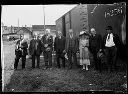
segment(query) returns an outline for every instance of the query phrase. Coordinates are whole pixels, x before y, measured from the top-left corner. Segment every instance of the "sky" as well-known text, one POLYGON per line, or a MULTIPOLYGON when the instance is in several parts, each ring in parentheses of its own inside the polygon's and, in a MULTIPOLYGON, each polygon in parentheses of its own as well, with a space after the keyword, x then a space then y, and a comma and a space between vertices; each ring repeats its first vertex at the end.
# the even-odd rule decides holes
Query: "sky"
MULTIPOLYGON (((44 18, 43 5, 3 5, 2 8, 1 21, 3 22, 4 26, 18 26, 18 18, 19 20, 19 26, 23 26, 28 25, 26 26, 39 25, 43 25, 44 23, 44 18)), ((76 4, 72 4, 70 5, 44 5, 45 9, 44 7, 45 13, 45 24, 48 25, 55 25, 55 21, 70 10, 76 6, 77 6, 76 4)))

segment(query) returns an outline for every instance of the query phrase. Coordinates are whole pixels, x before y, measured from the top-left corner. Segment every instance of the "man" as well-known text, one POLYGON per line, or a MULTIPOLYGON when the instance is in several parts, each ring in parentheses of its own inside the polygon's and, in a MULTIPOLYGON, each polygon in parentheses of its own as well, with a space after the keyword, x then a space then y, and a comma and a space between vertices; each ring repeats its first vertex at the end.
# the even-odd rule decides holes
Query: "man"
POLYGON ((44 58, 45 64, 45 68, 43 69, 45 69, 49 68, 51 71, 52 67, 52 57, 53 43, 53 38, 50 34, 50 29, 46 29, 46 34, 44 36, 43 35, 41 39, 42 45, 43 49, 42 47, 43 51, 44 58))
POLYGON ((59 60, 61 57, 63 66, 65 69, 65 56, 64 58, 65 50, 65 37, 63 36, 62 35, 61 31, 58 31, 58 35, 55 39, 54 48, 56 52, 57 60, 57 65, 59 69, 60 67, 60 62, 59 60))
POLYGON ((116 68, 116 63, 117 49, 120 45, 120 40, 118 35, 113 33, 112 30, 113 32, 113 28, 111 26, 107 26, 106 30, 107 32, 107 33, 103 38, 103 48, 105 51, 107 59, 107 63, 108 71, 111 72, 115 70, 116 68))
POLYGON ((40 60, 40 56, 42 52, 42 48, 41 41, 39 38, 39 35, 37 38, 36 35, 34 35, 32 40, 30 42, 29 49, 29 53, 32 57, 32 68, 35 68, 35 62, 35 58, 37 58, 37 66, 36 67, 39 68, 40 60))
POLYGON ((93 63, 95 67, 95 69, 101 72, 101 63, 100 65, 101 61, 100 63, 99 60, 97 58, 97 54, 100 50, 101 52, 102 43, 102 39, 101 35, 97 34, 95 29, 93 28, 91 28, 91 34, 89 42, 89 47, 91 54, 92 52, 93 58, 93 63))
POLYGON ((18 63, 20 58, 22 58, 22 69, 26 68, 25 67, 26 57, 26 55, 28 55, 27 51, 28 45, 26 40, 24 38, 22 34, 20 37, 20 41, 19 39, 16 43, 15 50, 15 56, 16 54, 14 65, 14 69, 17 70, 18 63))
POLYGON ((77 57, 76 54, 79 49, 78 44, 78 38, 73 35, 73 30, 71 29, 69 29, 69 36, 66 38, 65 49, 67 53, 70 64, 69 70, 70 69, 71 69, 73 64, 72 62, 72 58, 73 56, 73 60, 76 66, 78 67, 77 61, 77 57))

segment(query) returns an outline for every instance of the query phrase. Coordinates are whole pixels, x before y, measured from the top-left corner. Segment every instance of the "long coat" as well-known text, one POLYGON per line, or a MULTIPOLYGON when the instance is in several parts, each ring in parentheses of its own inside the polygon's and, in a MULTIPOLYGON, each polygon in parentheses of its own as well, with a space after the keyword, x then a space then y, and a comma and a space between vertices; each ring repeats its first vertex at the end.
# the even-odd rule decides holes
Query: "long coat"
POLYGON ((102 36, 98 34, 94 35, 96 36, 90 36, 89 43, 89 47, 90 51, 95 50, 97 53, 102 47, 102 36))
POLYGON ((46 37, 48 36, 44 35, 43 37, 42 35, 41 42, 42 46, 42 50, 43 52, 46 51, 47 47, 44 47, 45 44, 48 44, 48 46, 52 52, 53 48, 53 37, 51 35, 47 40, 46 37))
MULTIPOLYGON (((73 48, 74 53, 76 53, 79 49, 79 43, 78 38, 73 36, 73 41, 74 39, 75 44, 73 48)), ((68 52, 69 48, 69 42, 70 38, 69 35, 66 39, 65 48, 66 52, 68 52)))
POLYGON ((29 54, 32 55, 33 55, 35 50, 36 45, 36 41, 38 43, 36 53, 36 55, 40 55, 42 53, 42 49, 41 40, 37 39, 37 40, 32 39, 30 42, 29 49, 29 54))
POLYGON ((64 36, 63 37, 62 35, 60 40, 59 37, 57 37, 55 38, 54 47, 55 51, 59 52, 57 51, 59 50, 63 50, 61 51, 65 50, 65 42, 66 40, 64 36))

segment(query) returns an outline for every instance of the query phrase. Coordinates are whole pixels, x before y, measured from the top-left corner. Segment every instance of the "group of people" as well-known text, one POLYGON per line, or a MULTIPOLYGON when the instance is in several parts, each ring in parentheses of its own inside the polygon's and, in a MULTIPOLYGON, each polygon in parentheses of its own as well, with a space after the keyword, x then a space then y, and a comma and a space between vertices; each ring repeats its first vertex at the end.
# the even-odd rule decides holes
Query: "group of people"
POLYGON ((14 65, 14 69, 17 69, 18 63, 20 58, 22 57, 22 69, 26 68, 25 67, 26 57, 27 54, 28 56, 27 49, 28 49, 30 56, 31 54, 32 60, 32 68, 35 68, 35 62, 35 58, 37 58, 37 65, 36 67, 39 68, 40 66, 40 56, 42 53, 43 51, 44 60, 45 64, 45 68, 43 69, 52 69, 52 55, 53 49, 56 53, 57 68, 61 68, 60 59, 62 60, 62 65, 65 69, 65 62, 68 62, 69 66, 68 66, 70 70, 73 66, 73 62, 76 66, 76 67, 82 66, 82 70, 89 70, 88 66, 90 65, 90 56, 92 53, 93 57, 93 61, 92 63, 97 71, 102 71, 101 61, 98 57, 98 53, 101 52, 103 52, 106 57, 106 67, 108 70, 109 71, 113 71, 113 69, 116 69, 116 61, 117 49, 120 42, 118 35, 113 33, 113 29, 111 26, 107 26, 106 30, 107 32, 107 34, 102 38, 103 37, 95 32, 97 31, 93 28, 89 31, 92 31, 90 33, 86 30, 81 31, 79 35, 80 36, 75 36, 73 30, 74 29, 69 29, 69 36, 65 37, 62 34, 61 30, 58 30, 57 33, 58 33, 53 42, 53 38, 50 33, 50 29, 46 29, 46 32, 44 36, 40 39, 39 36, 34 35, 32 40, 30 42, 29 48, 27 42, 21 36, 20 40, 17 41, 16 46, 15 52, 16 56, 14 65), (79 64, 78 61, 78 54, 79 56, 79 64), (54 43, 54 47, 53 45, 54 43))

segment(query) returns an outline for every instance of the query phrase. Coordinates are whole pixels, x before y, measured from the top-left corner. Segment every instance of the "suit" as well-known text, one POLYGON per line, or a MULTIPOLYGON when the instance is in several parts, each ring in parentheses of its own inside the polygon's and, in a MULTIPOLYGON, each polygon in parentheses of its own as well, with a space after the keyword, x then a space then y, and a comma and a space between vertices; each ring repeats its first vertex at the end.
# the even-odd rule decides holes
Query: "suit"
POLYGON ((41 41, 40 39, 32 39, 30 42, 29 49, 29 53, 32 57, 32 68, 35 68, 35 56, 37 59, 37 67, 39 67, 40 60, 40 56, 42 52, 42 48, 41 41))
POLYGON ((52 67, 52 57, 53 43, 53 37, 51 36, 47 37, 47 35, 43 35, 45 36, 42 36, 41 41, 42 45, 42 49, 44 57, 45 65, 47 67, 52 67), (47 48, 46 46, 45 48, 45 44, 48 44, 47 48))
POLYGON ((16 43, 16 44, 15 48, 16 46, 15 51, 15 56, 16 54, 14 65, 14 69, 17 69, 18 63, 20 58, 22 58, 22 69, 26 68, 25 67, 26 58, 26 54, 27 56, 28 54, 27 50, 28 46, 27 42, 22 40, 18 40, 16 43), (21 44, 20 45, 20 43, 21 43, 21 44))
POLYGON ((60 39, 58 36, 55 38, 54 46, 55 52, 56 50, 57 62, 58 68, 60 68, 60 62, 59 60, 61 57, 62 61, 63 67, 65 67, 65 59, 63 51, 65 50, 65 37, 63 36, 62 35, 60 39))
POLYGON ((78 38, 73 36, 73 38, 69 38, 71 37, 69 36, 66 38, 65 49, 67 53, 70 64, 70 68, 72 68, 73 63, 72 62, 72 56, 74 60, 73 60, 77 67, 78 67, 77 62, 77 58, 76 54, 79 49, 78 43, 79 45, 78 40, 78 38), (71 42, 71 43, 70 44, 70 42, 71 42), (73 42, 73 43, 72 44, 72 42, 73 42), (70 46, 71 45, 73 46, 70 46))
POLYGON ((102 39, 101 35, 97 34, 95 36, 91 35, 89 41, 89 47, 91 54, 92 52, 93 58, 93 64, 95 67, 95 69, 101 71, 101 64, 99 63, 102 63, 98 60, 97 55, 97 54, 102 47, 102 39))
POLYGON ((103 38, 103 42, 102 47, 105 51, 105 52, 107 59, 107 67, 108 71, 112 71, 116 69, 116 63, 117 51, 121 44, 119 43, 121 43, 118 35, 113 33, 112 32, 113 36, 113 41, 115 45, 111 47, 107 47, 105 46, 107 37, 107 33, 103 38))

